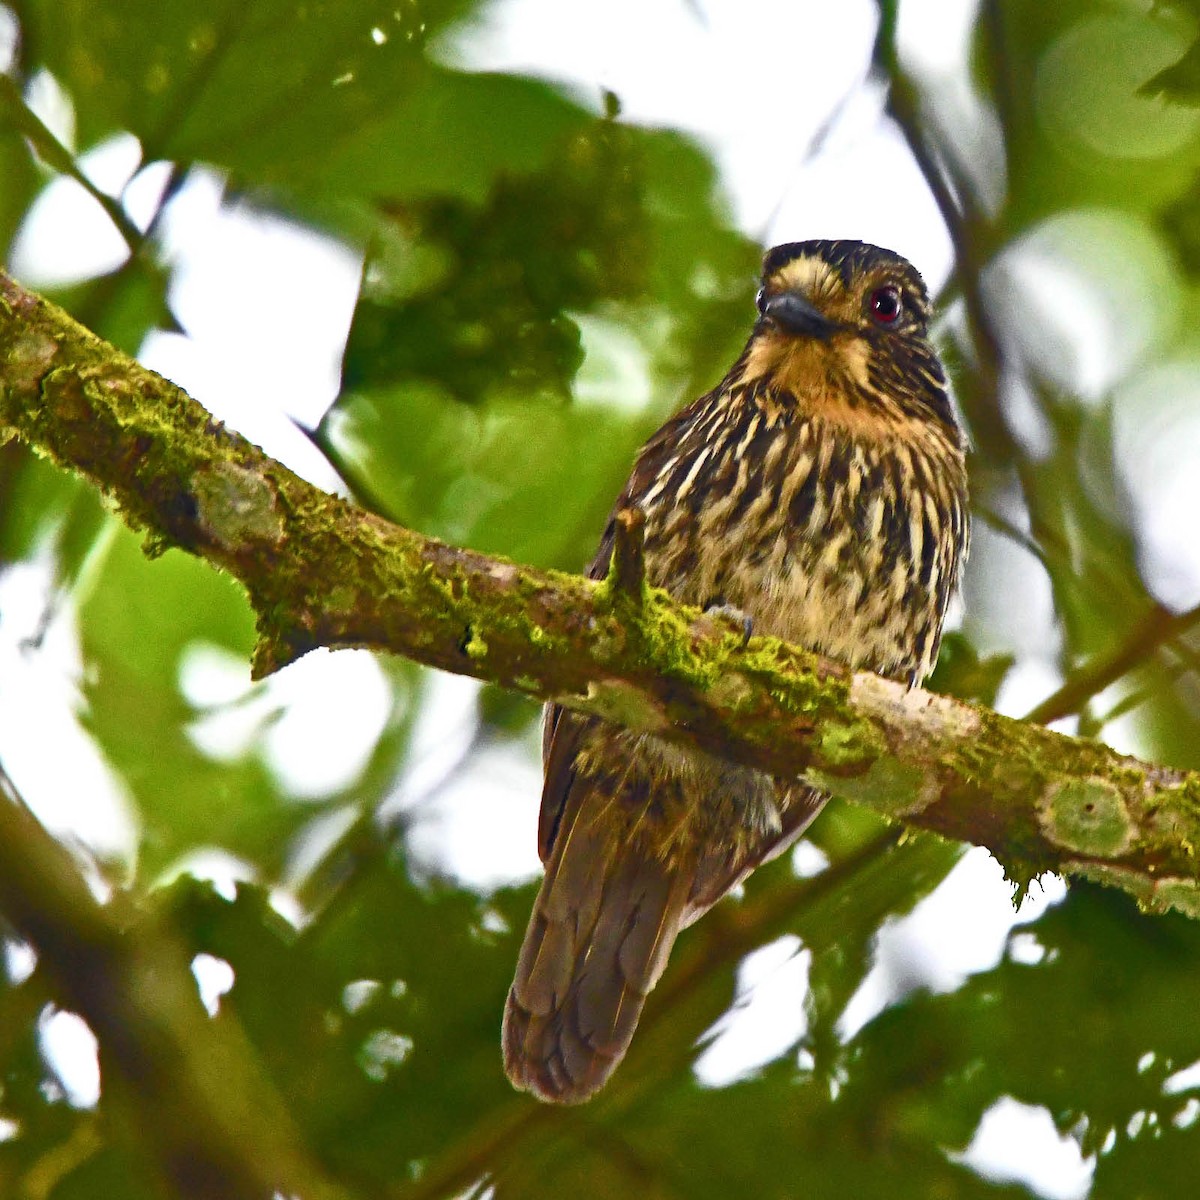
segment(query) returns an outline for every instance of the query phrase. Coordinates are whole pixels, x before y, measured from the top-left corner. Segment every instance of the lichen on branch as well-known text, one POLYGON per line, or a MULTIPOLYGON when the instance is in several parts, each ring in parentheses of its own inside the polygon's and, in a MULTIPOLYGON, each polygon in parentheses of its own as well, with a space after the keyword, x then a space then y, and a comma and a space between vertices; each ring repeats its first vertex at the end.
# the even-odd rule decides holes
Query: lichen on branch
POLYGON ((728 622, 676 603, 642 578, 636 514, 624 518, 617 560, 604 581, 538 570, 451 546, 383 520, 311 485, 218 422, 184 392, 89 333, 63 312, 0 273, 0 438, 14 435, 100 488, 156 551, 173 545, 199 555, 243 583, 257 616, 259 638, 252 669, 262 676, 316 647, 362 646, 492 682, 791 777, 803 775, 834 794, 919 828, 987 846, 1020 878, 1051 869, 1121 887, 1150 909, 1176 908, 1200 917, 1200 776, 1138 762, 1109 749, 846 668, 770 638, 746 639, 728 622))

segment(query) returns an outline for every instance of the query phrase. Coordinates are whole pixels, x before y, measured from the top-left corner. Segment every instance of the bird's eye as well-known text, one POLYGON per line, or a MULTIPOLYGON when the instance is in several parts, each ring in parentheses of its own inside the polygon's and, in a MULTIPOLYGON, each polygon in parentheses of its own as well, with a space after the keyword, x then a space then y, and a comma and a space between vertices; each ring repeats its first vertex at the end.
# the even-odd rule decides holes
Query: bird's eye
POLYGON ((888 285, 877 289, 871 293, 868 303, 869 310, 873 318, 877 323, 887 326, 893 325, 899 320, 902 310, 900 291, 896 287, 888 285))
POLYGON ((756 294, 755 303, 757 310, 761 315, 764 311, 764 307, 767 297, 765 287, 760 287, 756 294))

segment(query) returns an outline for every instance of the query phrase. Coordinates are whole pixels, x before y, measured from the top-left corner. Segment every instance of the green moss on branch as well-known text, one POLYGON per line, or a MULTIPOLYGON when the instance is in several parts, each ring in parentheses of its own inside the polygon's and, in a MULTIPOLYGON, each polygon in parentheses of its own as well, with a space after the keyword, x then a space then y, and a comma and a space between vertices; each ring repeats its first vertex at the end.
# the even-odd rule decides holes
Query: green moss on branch
POLYGON ((1173 907, 1200 916, 1200 778, 1122 757, 1102 745, 1072 739, 833 664, 770 638, 743 639, 726 621, 685 607, 645 584, 636 514, 624 521, 611 571, 603 582, 533 569, 428 539, 320 491, 214 420, 185 393, 88 333, 61 311, 0 274, 0 438, 15 434, 65 467, 92 480, 154 547, 180 546, 241 580, 257 613, 259 638, 252 669, 265 675, 315 647, 361 646, 405 655, 428 665, 484 679, 764 768, 784 778, 806 775, 835 794, 946 836, 988 846, 1020 876, 1055 868, 1122 887, 1150 908, 1173 907))

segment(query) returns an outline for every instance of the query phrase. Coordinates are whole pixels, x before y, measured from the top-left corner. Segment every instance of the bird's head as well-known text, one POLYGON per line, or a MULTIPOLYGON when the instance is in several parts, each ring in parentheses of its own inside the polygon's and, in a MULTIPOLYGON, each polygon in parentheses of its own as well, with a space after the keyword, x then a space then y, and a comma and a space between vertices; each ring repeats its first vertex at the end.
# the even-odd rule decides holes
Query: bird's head
POLYGON ((936 420, 954 426, 953 412, 946 394, 946 377, 928 337, 930 305, 925 285, 915 268, 898 254, 863 242, 815 240, 779 245, 766 253, 757 303, 759 317, 740 364, 742 381, 767 388, 780 397, 792 396, 805 406, 854 423, 881 419, 936 420))

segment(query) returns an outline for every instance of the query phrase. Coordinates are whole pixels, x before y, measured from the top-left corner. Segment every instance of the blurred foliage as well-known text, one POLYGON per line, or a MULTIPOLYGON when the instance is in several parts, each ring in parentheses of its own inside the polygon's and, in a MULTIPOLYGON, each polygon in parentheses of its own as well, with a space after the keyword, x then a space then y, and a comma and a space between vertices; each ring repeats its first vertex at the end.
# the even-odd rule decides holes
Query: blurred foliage
POLYGON ((756 248, 724 227, 714 206, 716 182, 712 166, 697 148, 675 133, 646 131, 595 120, 568 138, 541 171, 501 177, 484 206, 451 197, 388 207, 364 268, 364 283, 343 365, 343 391, 319 433, 319 442, 355 487, 391 517, 444 538, 540 565, 578 569, 589 557, 605 512, 623 482, 632 453, 663 417, 668 404, 693 390, 738 350, 739 315, 750 303, 756 248), (628 354, 632 343, 665 393, 644 417, 571 396, 574 388, 620 402, 615 355, 628 354), (570 495, 579 516, 564 528, 538 519, 570 495), (585 348, 581 321, 593 334, 585 348))
MULTIPOLYGON (((0 640, 79 691, 75 716, 130 806, 132 846, 100 865, 131 910, 167 919, 184 949, 233 968, 216 1020, 238 1021, 317 1160, 355 1196, 580 1196, 1031 1196, 1028 1185, 985 1177, 965 1154, 988 1111, 1005 1099, 1040 1108, 1095 1161, 1091 1196, 1151 1200, 1188 1194, 1198 1143, 1199 1086, 1182 1070, 1200 1059, 1200 926, 1178 917, 1141 917, 1120 897, 1084 886, 1009 936, 1002 959, 949 987, 914 962, 875 1017, 848 1035, 841 1020, 880 961, 879 944, 953 869, 960 848, 882 830, 870 814, 834 806, 811 832, 829 866, 803 879, 785 857, 685 935, 622 1071, 595 1103, 571 1113, 545 1110, 509 1090, 499 1066, 498 1023, 532 889, 474 892, 409 850, 429 806, 488 750, 533 756, 535 709, 491 688, 448 718, 426 676, 406 663, 381 663, 384 714, 368 754, 341 785, 304 789, 271 757, 270 737, 296 697, 274 683, 185 687, 198 660, 244 662, 254 637, 248 605, 228 580, 176 553, 152 561, 88 490, 12 443, 0 448, 0 640), (740 1007, 739 965, 752 950, 786 935, 810 955, 801 1032, 766 1065, 723 1087, 701 1085, 691 1066, 740 1007), (43 616, 24 623, 8 585, 19 574, 40 581, 43 616), (215 849, 237 863, 237 891, 205 881, 198 857, 215 849), (80 669, 53 661, 47 630, 77 627, 80 669), (222 749, 199 732, 214 718, 239 733, 222 749)), ((618 95, 586 99, 532 78, 471 73, 454 65, 453 30, 485 13, 476 0, 28 1, 1 11, 16 33, 8 74, 26 97, 49 72, 71 105, 76 155, 121 132, 136 136, 144 164, 171 164, 159 216, 200 172, 218 173, 231 200, 334 236, 363 256, 362 283, 343 361, 342 390, 312 438, 363 504, 434 535, 544 566, 584 564, 636 447, 674 406, 715 383, 746 335, 759 245, 733 227, 716 164, 694 139, 625 120, 618 95)), ((1085 732, 1119 737, 1167 763, 1200 766, 1195 638, 1144 636, 1170 581, 1153 556, 1144 496, 1197 438, 1196 407, 1172 407, 1156 380, 1199 386, 1200 81, 1196 3, 998 0, 979 7, 964 88, 906 75, 919 101, 903 132, 948 171, 962 269, 945 288, 943 337, 974 438, 973 487, 980 515, 962 629, 947 636, 934 688, 1003 704, 1027 667, 1064 676, 1110 657, 1140 628, 1144 654, 1078 713, 1085 732), (1038 291, 1050 267, 1071 287, 1038 291)), ((158 1196, 147 1144, 154 1119, 103 1090, 94 1109, 70 1098, 42 1033, 59 998, 11 935, 0 963, 0 1195, 55 1200, 158 1196)), ((124 265, 55 294, 101 335, 134 352, 152 330, 172 330, 177 259, 157 215, 124 265)), ((0 241, 8 251, 63 148, 26 144, 0 106, 0 241)), ((329 722, 345 697, 320 695, 329 722)), ((902 7, 884 3, 885 33, 902 7)))

